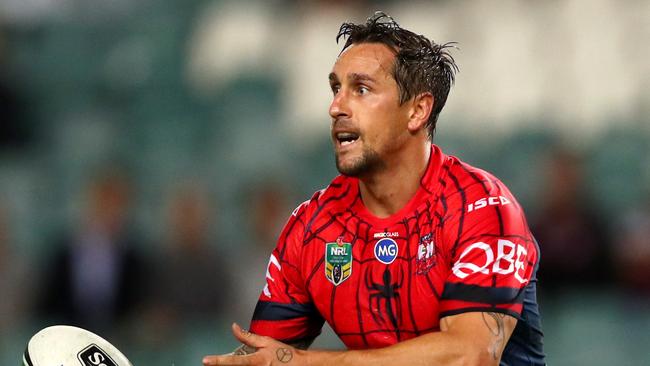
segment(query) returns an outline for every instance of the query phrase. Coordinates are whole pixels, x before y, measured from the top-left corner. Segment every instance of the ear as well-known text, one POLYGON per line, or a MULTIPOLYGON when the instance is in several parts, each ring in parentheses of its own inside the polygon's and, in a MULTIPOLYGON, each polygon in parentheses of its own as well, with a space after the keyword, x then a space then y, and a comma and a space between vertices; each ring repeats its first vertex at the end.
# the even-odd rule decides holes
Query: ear
POLYGON ((432 112, 433 107, 434 103, 434 98, 432 94, 427 92, 418 95, 413 98, 412 104, 409 117, 408 128, 411 133, 415 133, 424 127, 428 121, 429 117, 432 112))

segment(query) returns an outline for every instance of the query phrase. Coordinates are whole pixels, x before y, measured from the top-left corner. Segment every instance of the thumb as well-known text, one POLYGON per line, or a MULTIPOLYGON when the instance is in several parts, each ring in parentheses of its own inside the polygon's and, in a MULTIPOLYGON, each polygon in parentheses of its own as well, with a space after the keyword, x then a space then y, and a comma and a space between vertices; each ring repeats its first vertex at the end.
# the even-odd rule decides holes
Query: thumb
POLYGON ((243 329, 236 323, 233 323, 232 326, 233 335, 242 343, 246 345, 251 347, 258 348, 262 347, 265 343, 263 337, 243 329))

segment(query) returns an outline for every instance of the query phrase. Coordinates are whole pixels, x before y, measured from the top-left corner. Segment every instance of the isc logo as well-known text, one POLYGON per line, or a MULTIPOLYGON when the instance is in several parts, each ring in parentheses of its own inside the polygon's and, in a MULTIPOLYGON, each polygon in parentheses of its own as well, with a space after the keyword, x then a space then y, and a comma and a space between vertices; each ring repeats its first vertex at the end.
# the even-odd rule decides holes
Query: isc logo
POLYGON ((78 354, 78 358, 84 366, 117 366, 115 362, 101 349, 95 344, 92 344, 78 354))
POLYGON ((502 196, 493 196, 489 197, 485 197, 478 200, 468 205, 467 210, 468 213, 488 206, 501 205, 506 205, 512 203, 506 197, 502 196))
POLYGON ((385 264, 389 264, 393 262, 397 257, 398 252, 398 248, 397 244, 393 239, 389 238, 384 238, 377 241, 377 242, 374 248, 374 253, 376 258, 381 262, 385 264))
POLYGON ((479 242, 469 245, 461 254, 458 260, 453 266, 452 271, 457 277, 463 279, 472 274, 479 273, 487 275, 493 273, 507 275, 513 273, 515 278, 522 284, 529 281, 524 277, 527 254, 527 250, 523 246, 504 239, 499 239, 497 245, 497 251, 496 256, 490 245, 483 242, 479 242))

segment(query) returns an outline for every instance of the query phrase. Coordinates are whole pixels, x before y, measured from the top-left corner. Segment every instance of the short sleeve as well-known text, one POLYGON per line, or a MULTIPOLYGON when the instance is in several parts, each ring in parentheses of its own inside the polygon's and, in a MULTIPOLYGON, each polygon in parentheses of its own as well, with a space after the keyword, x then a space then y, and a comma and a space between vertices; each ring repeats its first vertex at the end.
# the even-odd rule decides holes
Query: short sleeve
POLYGON ((534 276, 538 259, 537 245, 531 235, 522 209, 504 185, 493 177, 472 175, 469 183, 463 189, 461 180, 458 184, 459 188, 450 199, 450 209, 454 210, 449 221, 445 226, 443 238, 450 269, 445 282, 440 304, 440 317, 475 311, 489 311, 505 313, 520 319, 525 291, 534 276))
POLYGON ((250 329, 254 333, 271 337, 286 342, 293 342, 305 339, 313 338, 319 335, 324 321, 312 302, 310 297, 306 290, 304 279, 300 270, 300 259, 306 207, 308 203, 306 202, 294 211, 286 224, 270 257, 266 273, 266 284, 260 296, 253 315, 250 329))

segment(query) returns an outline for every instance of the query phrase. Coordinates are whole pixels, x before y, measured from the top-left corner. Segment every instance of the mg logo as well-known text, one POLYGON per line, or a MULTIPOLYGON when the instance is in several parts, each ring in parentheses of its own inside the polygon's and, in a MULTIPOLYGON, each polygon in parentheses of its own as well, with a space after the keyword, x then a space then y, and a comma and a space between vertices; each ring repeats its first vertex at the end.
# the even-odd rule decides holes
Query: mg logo
POLYGON ((397 244, 393 239, 389 238, 384 238, 377 241, 377 242, 374 248, 374 253, 376 258, 381 262, 385 264, 389 264, 393 262, 397 257, 398 252, 398 248, 397 244))

